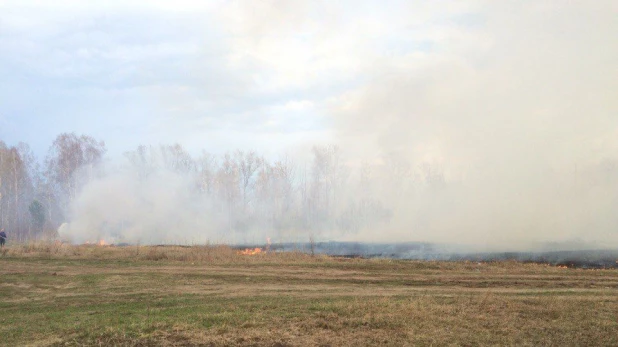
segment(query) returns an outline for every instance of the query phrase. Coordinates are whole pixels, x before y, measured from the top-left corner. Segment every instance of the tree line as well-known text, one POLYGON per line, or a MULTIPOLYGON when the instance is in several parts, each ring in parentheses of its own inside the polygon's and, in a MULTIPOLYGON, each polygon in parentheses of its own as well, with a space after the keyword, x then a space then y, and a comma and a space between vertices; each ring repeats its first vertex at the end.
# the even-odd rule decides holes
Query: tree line
MULTIPOLYGON (((157 172, 166 171, 189 180, 194 194, 209 202, 203 206, 205 216, 217 215, 221 232, 248 233, 253 228, 272 231, 273 235, 286 230, 305 231, 311 235, 323 231, 353 232, 388 222, 397 208, 397 200, 406 199, 415 182, 423 182, 425 187, 438 188, 445 183, 440 171, 428 166, 415 168, 394 157, 385 159, 381 165, 360 164, 352 167, 346 163, 339 148, 333 145, 313 147, 310 159, 305 163, 296 163, 288 155, 276 160, 269 160, 253 151, 235 151, 220 155, 205 153, 193 158, 180 144, 169 145, 141 146, 125 153, 123 166, 128 166, 138 180, 146 180, 157 172)), ((10 147, 0 140, 0 223, 18 241, 40 238, 55 238, 60 224, 71 221, 71 207, 83 188, 106 173, 103 163, 106 152, 105 143, 86 135, 79 136, 74 133, 62 133, 53 141, 44 160, 38 162, 28 145, 23 143, 10 147)))
POLYGON ((16 241, 21 241, 43 237, 54 237, 58 226, 65 220, 69 204, 78 192, 78 171, 84 168, 93 167, 101 161, 106 151, 104 143, 85 135, 80 136, 65 133, 58 136, 50 147, 48 154, 43 162, 37 161, 30 147, 25 143, 20 143, 15 146, 8 146, 0 139, 0 225, 9 231, 12 239, 16 241))

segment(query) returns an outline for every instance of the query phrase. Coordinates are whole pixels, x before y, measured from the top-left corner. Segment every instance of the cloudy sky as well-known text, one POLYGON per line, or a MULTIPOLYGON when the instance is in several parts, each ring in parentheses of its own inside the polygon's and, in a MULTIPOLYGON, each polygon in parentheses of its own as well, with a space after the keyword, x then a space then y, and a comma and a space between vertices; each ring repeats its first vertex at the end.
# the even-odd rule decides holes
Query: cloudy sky
POLYGON ((215 153, 242 147, 271 154, 307 143, 346 142, 368 153, 405 152, 431 160, 467 161, 480 156, 496 156, 481 149, 490 144, 498 150, 512 151, 508 144, 526 137, 525 145, 511 155, 524 156, 542 144, 552 156, 566 148, 586 154, 616 151, 617 121, 617 6, 615 1, 290 1, 271 0, 247 1, 132 0, 124 1, 60 1, 0 0, 0 139, 10 144, 25 141, 42 157, 57 134, 64 132, 85 133, 105 141, 112 156, 139 145, 179 142, 195 154, 204 149, 215 153))

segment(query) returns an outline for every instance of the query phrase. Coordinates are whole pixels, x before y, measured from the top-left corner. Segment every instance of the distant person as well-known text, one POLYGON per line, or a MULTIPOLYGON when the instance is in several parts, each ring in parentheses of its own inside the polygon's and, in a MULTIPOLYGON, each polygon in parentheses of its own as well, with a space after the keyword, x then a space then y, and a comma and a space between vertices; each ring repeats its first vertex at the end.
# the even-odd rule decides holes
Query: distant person
POLYGON ((7 236, 4 230, 4 228, 0 229, 0 248, 3 248, 5 244, 7 236))

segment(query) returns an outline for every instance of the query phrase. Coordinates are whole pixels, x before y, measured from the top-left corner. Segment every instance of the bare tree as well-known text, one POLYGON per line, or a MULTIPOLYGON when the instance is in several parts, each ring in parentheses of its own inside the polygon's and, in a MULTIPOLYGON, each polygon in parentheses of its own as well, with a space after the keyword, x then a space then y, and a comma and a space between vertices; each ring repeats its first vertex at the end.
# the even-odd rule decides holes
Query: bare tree
POLYGON ((346 180, 348 176, 348 169, 344 166, 338 146, 330 145, 321 147, 313 147, 313 154, 314 154, 312 171, 311 206, 313 222, 323 221, 327 223, 330 227, 334 226, 335 217, 339 209, 340 196, 346 180))
POLYGON ((125 156, 136 171, 139 178, 142 179, 146 178, 153 170, 153 162, 151 153, 153 149, 144 145, 140 145, 133 151, 129 151, 124 153, 125 156))
POLYGON ((295 168, 287 156, 273 164, 264 162, 257 176, 255 187, 255 192, 259 201, 260 213, 268 227, 274 231, 280 232, 287 228, 292 228, 292 225, 297 217, 292 208, 294 204, 295 180, 295 168))
POLYGON ((228 226, 229 230, 233 230, 234 228, 236 213, 236 205, 240 194, 239 189, 239 175, 237 162, 232 159, 231 155, 228 153, 223 156, 222 163, 217 173, 217 183, 219 194, 225 204, 227 212, 228 226))
POLYGON ((252 151, 247 153, 238 150, 235 154, 235 159, 239 174, 242 199, 242 206, 243 212, 246 212, 250 198, 249 193, 252 187, 254 175, 263 163, 263 158, 258 157, 256 153, 252 151))
POLYGON ((31 221, 28 215, 28 206, 34 195, 34 191, 31 176, 32 174, 31 169, 33 165, 33 157, 27 145, 22 142, 15 147, 9 147, 0 141, 0 180, 2 183, 0 186, 0 216, 0 223, 8 228, 12 231, 14 238, 20 240, 29 237, 31 232, 31 221))
POLYGON ((168 146, 161 146, 160 150, 162 157, 164 167, 169 170, 180 173, 185 174, 189 173, 194 171, 196 165, 188 152, 179 144, 175 144, 168 146))
POLYGON ((290 219, 293 218, 291 209, 294 203, 295 179, 295 166, 287 156, 280 160, 276 161, 272 169, 275 182, 274 189, 276 200, 277 225, 280 227, 284 226, 289 227, 290 219))
POLYGON ((215 191, 216 180, 217 162, 216 157, 204 151, 203 151, 201 156, 196 160, 196 168, 198 176, 197 178, 198 180, 197 184, 200 191, 208 197, 212 197, 215 191))
POLYGON ((104 142, 98 141, 91 137, 86 135, 78 136, 74 133, 63 133, 57 137, 50 148, 46 161, 46 175, 51 189, 56 191, 48 196, 55 196, 60 202, 61 209, 66 209, 69 203, 74 199, 81 184, 91 178, 94 165, 101 161, 103 156, 106 151, 104 142), (84 177, 78 177, 78 171, 84 169, 84 177))

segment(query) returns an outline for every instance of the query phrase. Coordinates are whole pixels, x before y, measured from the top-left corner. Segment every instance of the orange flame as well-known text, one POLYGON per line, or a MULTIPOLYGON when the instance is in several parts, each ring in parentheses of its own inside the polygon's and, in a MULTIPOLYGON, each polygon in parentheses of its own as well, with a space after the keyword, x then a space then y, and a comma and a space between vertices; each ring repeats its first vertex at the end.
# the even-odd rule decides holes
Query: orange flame
POLYGON ((104 246, 108 244, 104 241, 106 240, 101 239, 98 243, 99 246, 104 246))
POLYGON ((256 248, 252 249, 248 248, 242 251, 238 251, 238 254, 243 255, 255 255, 263 253, 262 248, 256 248))

